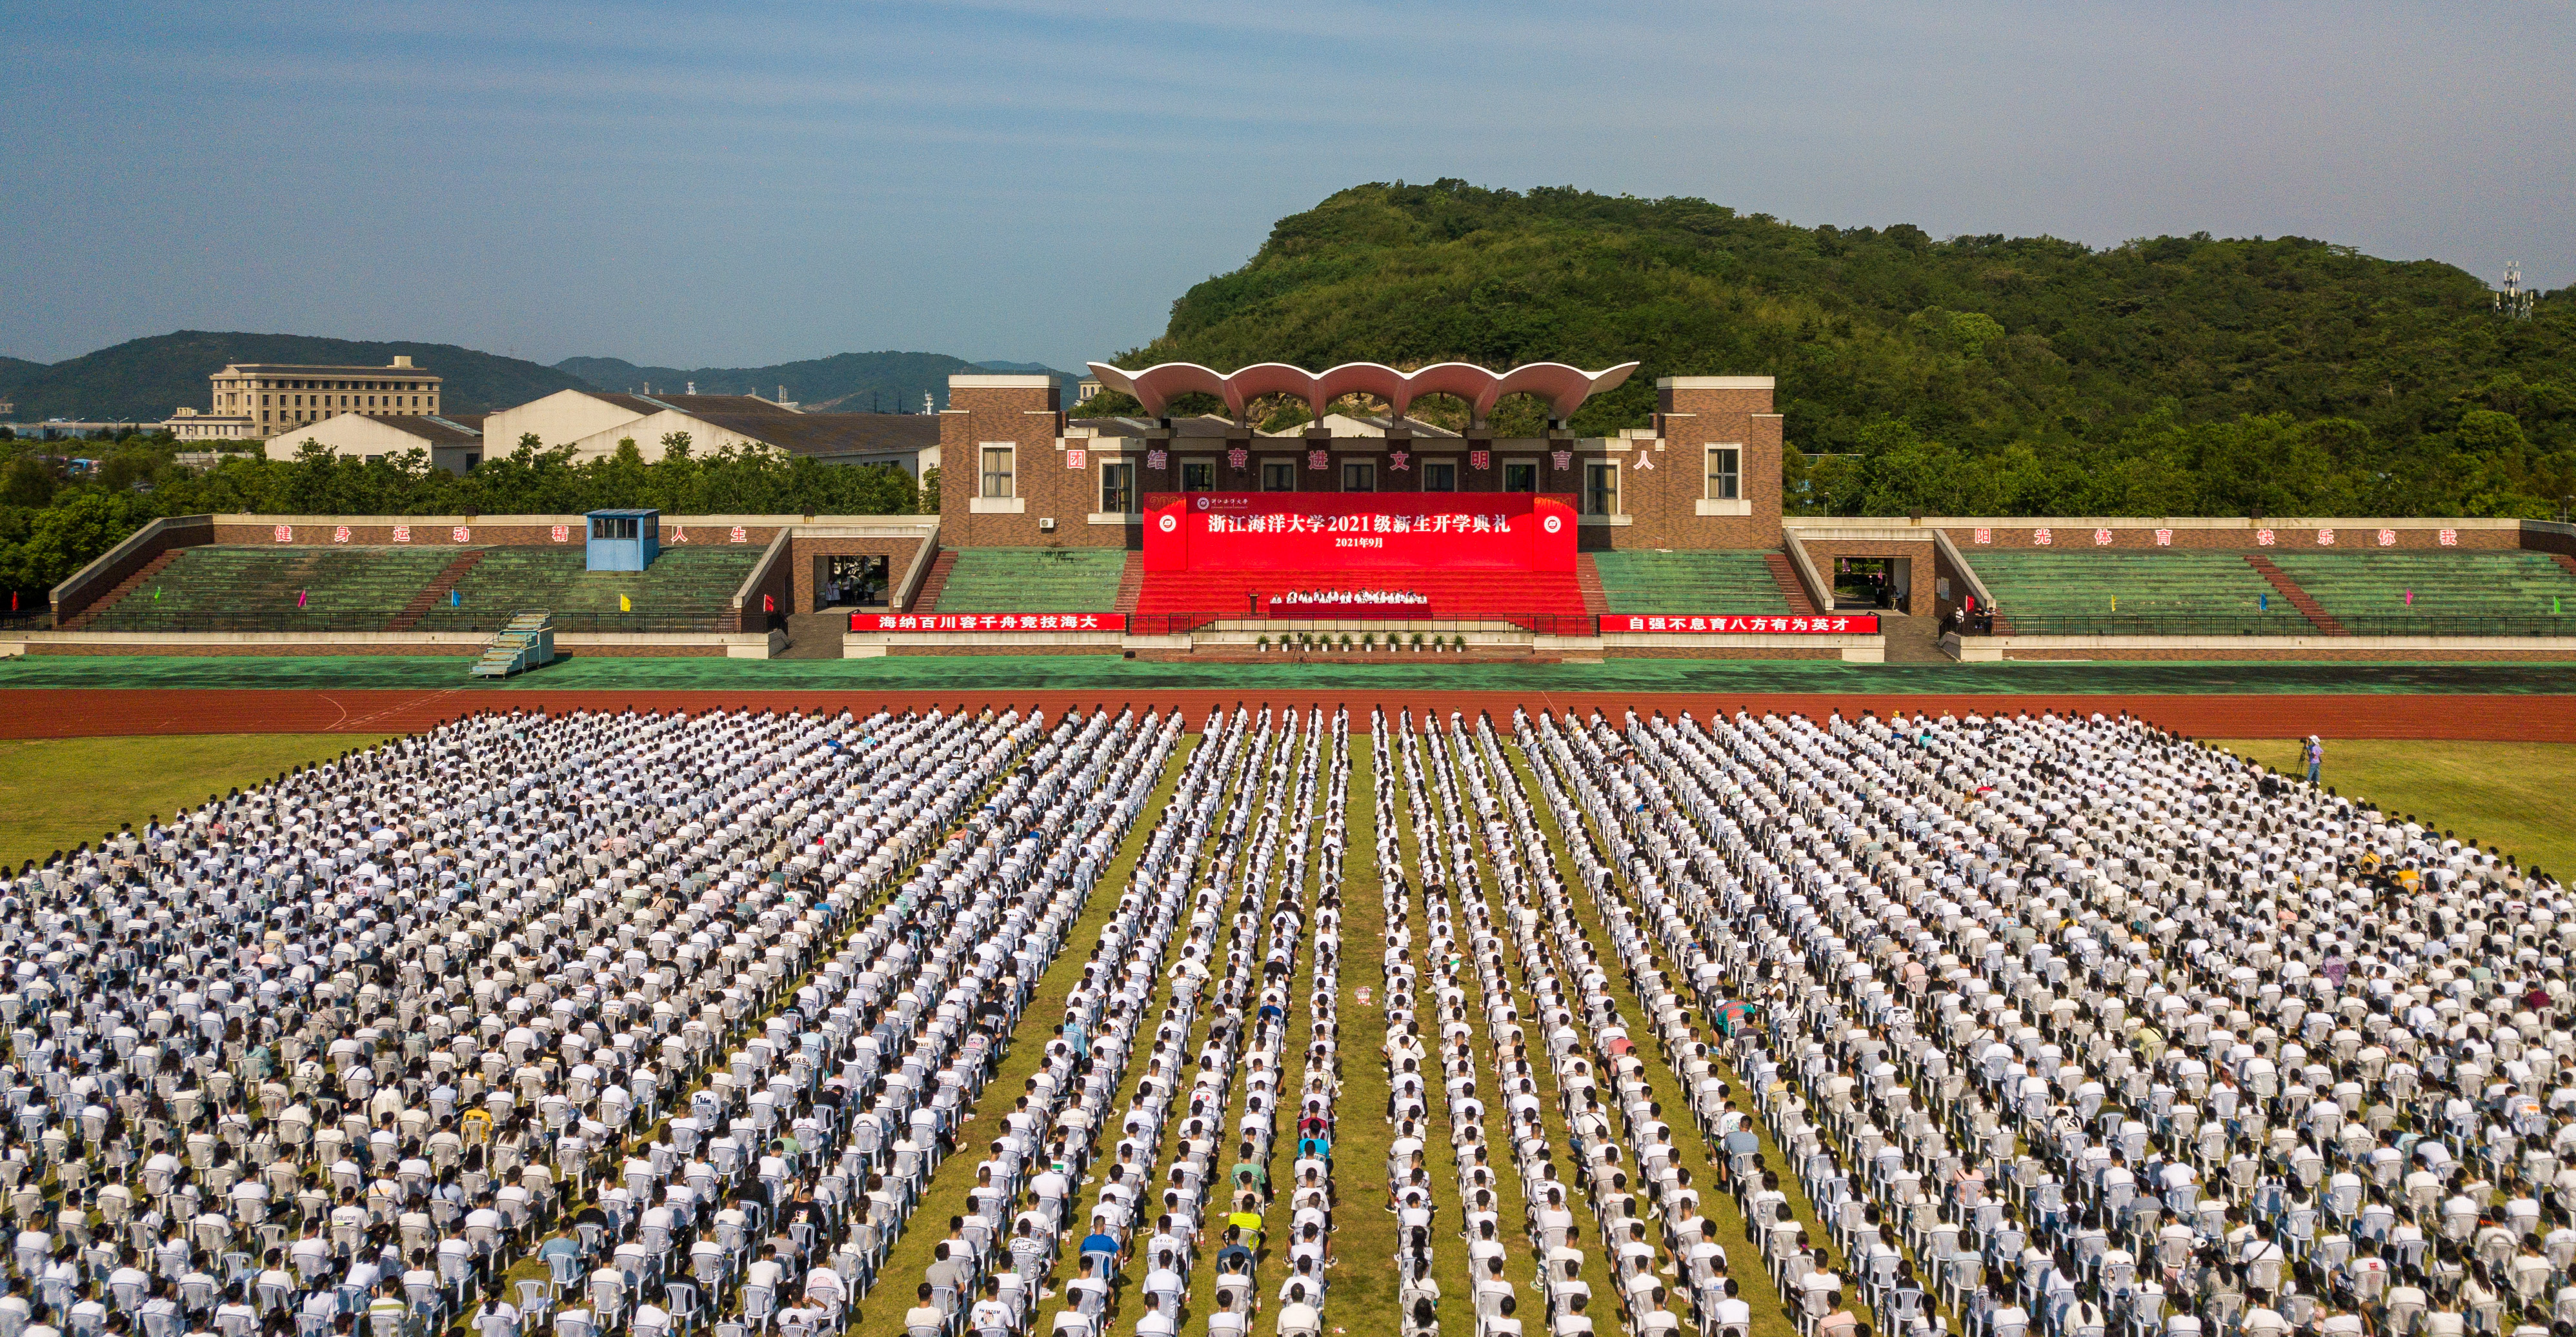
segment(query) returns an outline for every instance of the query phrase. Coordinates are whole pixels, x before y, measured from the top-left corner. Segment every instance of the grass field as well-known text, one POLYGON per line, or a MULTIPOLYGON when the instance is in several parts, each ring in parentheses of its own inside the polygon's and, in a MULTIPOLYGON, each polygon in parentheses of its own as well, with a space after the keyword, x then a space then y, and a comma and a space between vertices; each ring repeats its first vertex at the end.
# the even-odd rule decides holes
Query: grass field
MULTIPOLYGON (((2345 796, 2364 799, 2393 813, 2414 815, 2420 821, 2514 856, 2527 871, 2536 866, 2563 880, 2576 871, 2576 821, 2571 821, 2567 797, 2576 791, 2576 744, 2328 740, 2322 782, 2345 796)), ((2297 739, 2209 740, 2281 771, 2303 774, 2297 739)))
POLYGON ((0 861, 10 865, 99 838, 125 822, 142 823, 154 816, 167 817, 214 794, 267 781, 297 764, 324 760, 381 741, 379 737, 337 734, 116 737, 36 741, 0 741, 0 861))

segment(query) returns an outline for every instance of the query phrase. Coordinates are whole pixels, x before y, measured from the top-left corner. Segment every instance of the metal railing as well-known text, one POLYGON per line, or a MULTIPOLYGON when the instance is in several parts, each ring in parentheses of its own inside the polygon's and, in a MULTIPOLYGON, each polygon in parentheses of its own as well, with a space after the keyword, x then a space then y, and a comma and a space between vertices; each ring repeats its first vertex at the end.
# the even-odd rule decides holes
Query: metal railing
MULTIPOLYGON (((332 610, 296 613, 189 610, 143 616, 110 614, 80 629, 92 632, 139 633, 240 632, 383 633, 398 615, 381 611, 332 610)), ((549 615, 556 632, 591 633, 634 632, 729 632, 736 629, 735 609, 720 609, 619 612, 555 611, 549 615)), ((503 630, 519 610, 462 613, 434 609, 415 626, 414 631, 490 634, 503 630)))
POLYGON ((1588 637, 1599 635, 1599 618, 1589 614, 1425 613, 1404 618, 1307 616, 1254 618, 1238 610, 1128 614, 1128 634, 1143 636, 1185 635, 1219 622, 1241 623, 1248 629, 1280 628, 1290 635, 1331 624, 1336 636, 1346 629, 1355 637, 1362 634, 1410 636, 1416 628, 1408 624, 1437 622, 1448 624, 1484 623, 1509 625, 1541 635, 1588 637))
MULTIPOLYGON (((2205 613, 2089 614, 1996 614, 1991 631, 1972 626, 1966 635, 2057 636, 2311 636, 2327 634, 2293 609, 2266 614, 2205 613)), ((2391 637, 2543 637, 2576 636, 2576 613, 2490 616, 2458 614, 2407 616, 2335 616, 2334 621, 2352 636, 2391 637)))

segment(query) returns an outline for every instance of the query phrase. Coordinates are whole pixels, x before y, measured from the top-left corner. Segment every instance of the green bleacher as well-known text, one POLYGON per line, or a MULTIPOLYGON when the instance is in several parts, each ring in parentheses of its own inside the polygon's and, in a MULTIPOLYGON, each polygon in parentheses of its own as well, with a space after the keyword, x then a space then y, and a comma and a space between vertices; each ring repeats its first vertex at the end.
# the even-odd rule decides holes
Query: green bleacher
POLYGON ((2576 578, 2542 552, 2450 550, 2413 552, 2281 553, 2271 559, 2338 621, 2492 619, 2566 618, 2576 626, 2576 578))
POLYGON ((1792 611, 1760 552, 1710 552, 1602 552, 1591 555, 1610 612, 1623 614, 1700 613, 1731 615, 1784 614, 1792 611))
POLYGON ((553 612, 558 630, 724 630, 733 613, 733 599, 764 551, 752 546, 663 548, 648 570, 640 572, 587 571, 582 547, 565 548, 491 548, 458 586, 455 606, 442 598, 420 621, 419 630, 494 629, 520 609, 553 612), (632 611, 621 610, 621 595, 631 600, 632 611))
POLYGON ((1109 612, 1115 609, 1127 554, 1121 549, 960 549, 933 612, 1109 612))
POLYGON ((2079 550, 1969 550, 1966 557, 1992 595, 2003 623, 2024 634, 2309 634, 2314 626, 2237 551, 2091 551, 2079 550))
POLYGON ((172 562, 97 615, 85 629, 101 631, 187 630, 380 630, 460 554, 459 548, 393 546, 308 547, 208 546, 184 549, 172 562))

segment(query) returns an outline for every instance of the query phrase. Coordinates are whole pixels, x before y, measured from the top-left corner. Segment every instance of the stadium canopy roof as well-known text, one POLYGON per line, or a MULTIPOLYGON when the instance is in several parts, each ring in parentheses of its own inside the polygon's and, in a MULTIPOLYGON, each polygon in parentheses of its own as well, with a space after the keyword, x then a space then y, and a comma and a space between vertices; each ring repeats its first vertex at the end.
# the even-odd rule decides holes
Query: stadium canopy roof
POLYGON ((1320 373, 1281 363, 1254 364, 1226 374, 1191 363, 1167 363, 1132 372, 1097 362, 1086 364, 1103 385, 1135 396, 1149 416, 1162 417, 1173 396, 1202 391, 1220 398, 1236 421, 1243 421, 1252 402, 1267 395, 1288 394, 1304 399, 1316 419, 1321 420, 1335 397, 1362 392, 1387 402, 1395 418, 1405 416, 1412 401, 1425 394, 1450 394, 1468 402, 1473 426, 1482 426, 1501 397, 1516 393, 1532 393, 1549 401, 1551 419, 1566 420, 1590 396, 1622 385, 1640 363, 1630 362, 1595 372, 1553 362, 1526 364, 1502 373, 1471 364, 1455 362, 1434 364, 1409 373, 1374 362, 1345 363, 1320 373))

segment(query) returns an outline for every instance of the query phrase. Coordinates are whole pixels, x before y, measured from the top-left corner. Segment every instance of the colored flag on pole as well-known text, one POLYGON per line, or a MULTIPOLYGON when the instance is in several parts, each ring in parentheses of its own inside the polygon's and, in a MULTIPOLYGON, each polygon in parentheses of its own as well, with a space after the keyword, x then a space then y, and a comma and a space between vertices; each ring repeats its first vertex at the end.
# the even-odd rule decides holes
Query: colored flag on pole
POLYGON ((452 588, 450 592, 451 607, 461 607, 461 591, 452 588))
POLYGON ((296 602, 296 606, 300 609, 306 608, 309 591, 305 590, 299 590, 296 602))
POLYGON ((621 595, 620 600, 621 612, 632 612, 632 607, 631 596, 621 595))
POLYGON ((764 613, 775 613, 775 608, 774 597, 765 593, 763 596, 763 609, 764 613))

